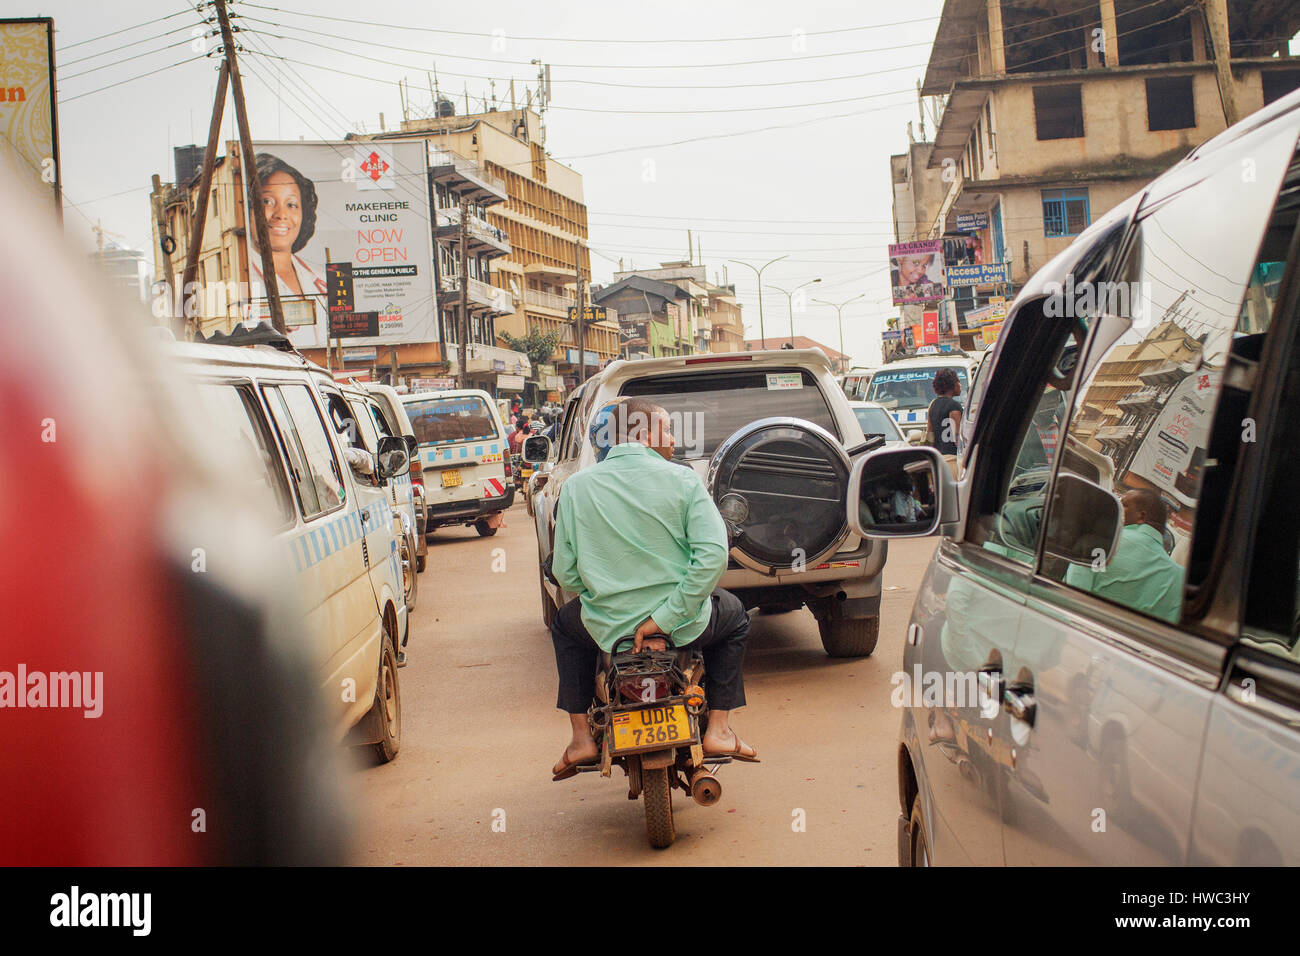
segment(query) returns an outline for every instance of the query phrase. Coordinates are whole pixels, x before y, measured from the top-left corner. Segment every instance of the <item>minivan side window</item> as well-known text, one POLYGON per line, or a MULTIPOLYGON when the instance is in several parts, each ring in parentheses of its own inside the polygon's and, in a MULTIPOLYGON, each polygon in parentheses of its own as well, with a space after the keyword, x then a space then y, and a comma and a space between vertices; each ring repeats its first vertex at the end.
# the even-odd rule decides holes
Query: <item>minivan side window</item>
POLYGON ((264 386, 263 391, 277 428, 294 477, 294 484, 303 517, 309 519, 334 509, 343 503, 345 495, 342 477, 326 430, 306 385, 264 386))
MULTIPOLYGON (((1210 451, 1213 421, 1220 404, 1225 366, 1244 344, 1238 328, 1248 311, 1255 331, 1269 313, 1246 299, 1283 173, 1295 141, 1281 158, 1251 155, 1258 164, 1257 177, 1242 177, 1240 162, 1227 161, 1206 180, 1149 210, 1138 210, 1136 235, 1122 273, 1134 280, 1095 294, 1100 302, 1105 295, 1111 313, 1131 321, 1125 332, 1093 346, 1105 350, 1089 356, 1090 377, 1081 390, 1066 438, 1067 455, 1060 470, 1096 483, 1120 498, 1124 510, 1117 548, 1109 555, 1100 549, 1091 565, 1045 560, 1043 572, 1067 585, 1157 619, 1177 623, 1181 615, 1194 532, 1203 509, 1202 492, 1208 478, 1221 491, 1204 500, 1216 509, 1225 495, 1236 454, 1225 457, 1210 451)), ((1062 526, 1086 524, 1065 513, 1062 526)))
POLYGON ((212 427, 202 434, 205 441, 215 443, 222 458, 233 463, 243 481, 241 497, 249 499, 276 529, 293 520, 293 507, 278 454, 274 450, 272 437, 255 395, 250 386, 206 381, 198 384, 198 394, 204 409, 204 418, 212 427))

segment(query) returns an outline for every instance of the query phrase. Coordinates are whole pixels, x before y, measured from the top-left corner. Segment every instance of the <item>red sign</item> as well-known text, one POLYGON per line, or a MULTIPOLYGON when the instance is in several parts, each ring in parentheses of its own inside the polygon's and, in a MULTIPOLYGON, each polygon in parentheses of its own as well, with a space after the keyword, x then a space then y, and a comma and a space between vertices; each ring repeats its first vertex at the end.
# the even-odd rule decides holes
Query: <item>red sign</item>
POLYGON ((922 344, 938 344, 939 335, 938 324, 938 312, 922 312, 923 341, 922 344))

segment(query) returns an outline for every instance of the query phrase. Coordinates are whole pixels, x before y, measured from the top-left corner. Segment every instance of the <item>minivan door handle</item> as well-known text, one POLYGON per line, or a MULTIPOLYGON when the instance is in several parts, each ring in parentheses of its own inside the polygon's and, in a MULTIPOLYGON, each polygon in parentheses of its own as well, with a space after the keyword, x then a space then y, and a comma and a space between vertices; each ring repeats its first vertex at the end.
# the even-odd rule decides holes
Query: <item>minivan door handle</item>
POLYGON ((1033 693, 1033 685, 1018 683, 1012 683, 1007 686, 1003 695, 1004 709, 1014 718, 1022 721, 1032 727, 1036 716, 1036 703, 1033 693))

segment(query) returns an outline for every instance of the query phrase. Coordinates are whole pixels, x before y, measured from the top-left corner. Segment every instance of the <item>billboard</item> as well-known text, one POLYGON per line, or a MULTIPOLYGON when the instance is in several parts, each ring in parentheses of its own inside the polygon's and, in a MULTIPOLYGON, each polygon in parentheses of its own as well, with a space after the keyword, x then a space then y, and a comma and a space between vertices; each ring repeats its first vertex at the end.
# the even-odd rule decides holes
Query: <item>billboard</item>
POLYGON ((943 240, 924 240, 889 245, 888 250, 890 261, 893 301, 894 305, 938 301, 945 297, 943 240))
POLYGON ((0 19, 0 158, 0 162, 14 172, 14 179, 35 194, 50 198, 59 207, 60 174, 55 100, 52 96, 54 81, 53 23, 51 18, 0 19))
MULTIPOLYGON (((309 323, 288 330, 291 342, 299 349, 326 347, 331 337, 347 338, 350 345, 387 345, 438 340, 425 150, 423 142, 291 142, 258 143, 255 150, 281 299, 307 297, 318 304, 309 323)), ((254 228, 249 224, 249 258, 253 283, 264 284, 254 228)), ((264 298, 259 304, 264 315, 268 308, 264 298)))
POLYGON ((1220 369, 1203 367, 1179 383, 1172 391, 1155 420, 1150 425, 1129 466, 1129 472, 1147 480, 1188 508, 1195 507, 1221 373, 1220 369))

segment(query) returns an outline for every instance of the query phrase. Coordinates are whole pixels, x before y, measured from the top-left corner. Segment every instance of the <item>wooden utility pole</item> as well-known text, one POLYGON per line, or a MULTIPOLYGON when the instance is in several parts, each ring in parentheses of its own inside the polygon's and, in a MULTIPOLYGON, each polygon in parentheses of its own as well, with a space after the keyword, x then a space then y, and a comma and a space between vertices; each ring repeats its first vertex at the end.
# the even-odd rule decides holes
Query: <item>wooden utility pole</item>
POLYGON ((459 232, 460 260, 459 288, 460 294, 460 308, 457 322, 458 332, 458 386, 463 389, 467 387, 467 361, 468 351, 467 344, 469 324, 468 317, 468 270, 467 237, 468 204, 463 195, 460 200, 460 228, 459 232))
MULTIPOLYGON (((273 327, 282 334, 287 334, 269 237, 264 206, 260 199, 261 185, 258 175, 233 37, 226 8, 226 0, 213 0, 220 23, 225 61, 233 96, 239 131, 245 178, 248 184, 256 238, 262 261, 262 270, 273 327)), ((210 141, 209 150, 213 148, 210 141)))
POLYGON ((1205 18, 1213 49, 1213 56, 1224 117, 1227 125, 1232 126, 1241 118, 1237 104, 1235 87, 1230 65, 1230 41, 1226 0, 1201 0, 1201 12, 1205 18))
MULTIPOLYGON (((229 62, 223 59, 219 72, 217 87, 210 123, 209 133, 202 166, 198 193, 192 210, 190 235, 188 240, 186 262, 180 291, 183 303, 188 303, 190 294, 194 287, 205 226, 218 142, 227 92, 229 73, 229 62)), ((190 316, 184 316, 186 337, 191 333, 190 316)), ((178 184, 179 188, 187 188, 184 184, 178 184)), ((194 326, 199 326, 201 322, 195 321, 194 326)))
POLYGON ((583 282, 580 257, 581 244, 575 240, 575 291, 576 317, 575 321, 579 371, 578 380, 580 384, 585 382, 586 378, 585 347, 585 330, 583 294, 583 282))
POLYGON ((158 232, 159 248, 162 259, 162 280, 165 284, 167 300, 167 313, 171 330, 183 336, 186 330, 183 323, 183 314, 178 317, 174 309, 176 300, 172 284, 174 280, 170 254, 163 245, 163 239, 169 235, 165 212, 162 202, 162 188, 160 176, 155 173, 152 178, 153 193, 152 202, 156 225, 158 232), (177 318, 182 319, 182 323, 178 326, 177 318))

